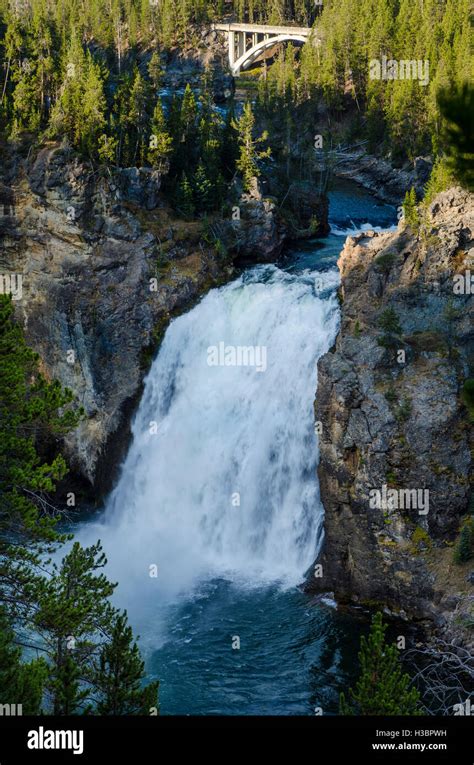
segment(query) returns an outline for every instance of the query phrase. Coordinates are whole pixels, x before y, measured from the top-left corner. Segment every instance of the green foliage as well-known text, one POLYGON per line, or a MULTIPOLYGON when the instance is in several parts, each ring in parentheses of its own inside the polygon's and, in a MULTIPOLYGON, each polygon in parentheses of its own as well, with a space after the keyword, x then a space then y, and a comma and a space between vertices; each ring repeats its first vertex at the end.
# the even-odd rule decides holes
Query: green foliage
POLYGON ((419 705, 419 694, 415 687, 410 688, 410 678, 401 668, 398 650, 395 644, 387 644, 385 637, 386 626, 382 619, 382 615, 379 611, 373 616, 371 628, 368 638, 362 637, 359 658, 360 674, 355 689, 349 689, 348 701, 343 693, 340 698, 340 715, 381 715, 385 716, 402 715, 422 715, 419 705))
POLYGON ((137 644, 133 640, 132 628, 127 624, 127 614, 116 614, 113 624, 110 641, 103 645, 93 671, 92 682, 97 694, 97 713, 101 715, 148 715, 153 708, 158 709, 158 682, 154 682, 142 688, 142 682, 144 675, 144 663, 141 658, 137 644))
POLYGON ((240 149, 240 155, 237 161, 237 167, 242 175, 244 190, 248 192, 251 188, 254 180, 260 176, 260 169, 258 163, 260 159, 270 156, 270 149, 261 150, 257 147, 268 139, 267 131, 257 138, 253 137, 254 129, 255 119, 250 102, 246 102, 241 117, 234 122, 234 128, 237 132, 240 149))
MULTIPOLYGON (((24 714, 34 714, 44 711, 62 715, 94 710, 87 699, 94 695, 95 658, 112 639, 118 613, 109 601, 116 585, 110 583, 102 571, 106 562, 100 543, 84 549, 76 542, 62 560, 48 571, 50 563, 46 556, 71 537, 58 533, 56 526, 60 517, 51 497, 59 480, 63 479, 67 471, 65 460, 57 450, 58 440, 78 424, 84 413, 75 407, 72 391, 62 389, 57 381, 47 382, 39 371, 39 358, 26 344, 21 328, 13 320, 13 305, 10 297, 0 295, 0 686, 2 690, 2 703, 22 704, 24 714), (35 647, 41 656, 25 663, 17 643, 25 634, 34 636, 35 647), (42 458, 43 452, 51 455, 49 460, 42 458)), ((124 709, 140 711, 150 699, 156 699, 157 687, 154 683, 138 692, 133 682, 124 680, 124 687, 119 687, 124 709), (139 698, 144 699, 141 707, 136 706, 139 698)), ((134 663, 129 676, 142 679, 143 667, 135 646, 130 648, 134 663)), ((127 627, 126 634, 131 643, 131 630, 127 627)))
POLYGON ((171 154, 173 140, 168 131, 162 105, 160 100, 158 100, 155 107, 151 123, 151 134, 149 140, 149 147, 147 157, 149 163, 163 173, 168 164, 168 160, 171 154))
POLYGON ((417 201, 415 189, 412 186, 411 190, 406 192, 403 204, 404 219, 407 225, 411 226, 414 230, 418 230, 420 222, 417 206, 417 201))
POLYGON ((402 329, 400 325, 398 316, 393 308, 389 307, 383 311, 379 318, 378 324, 381 329, 390 334, 393 334, 399 336, 402 334, 402 329))
POLYGON ((212 183, 208 178, 203 164, 200 162, 194 175, 192 184, 194 192, 193 195, 195 202, 195 208, 199 214, 205 212, 212 208, 212 183))
POLYGON ((160 87, 162 83, 165 71, 161 64, 160 54, 155 50, 152 54, 151 58, 148 65, 148 72, 153 88, 157 91, 160 87))
POLYGON ((387 252, 379 256, 375 259, 374 263, 377 269, 385 273, 389 273, 393 265, 396 260, 397 255, 393 252, 387 252))
MULTIPOLYGON (((420 3, 407 0, 326 0, 317 28, 323 40, 314 76, 314 83, 320 87, 333 112, 342 109, 349 98, 357 109, 365 110, 365 137, 369 139, 371 150, 390 149, 392 157, 402 162, 431 151, 434 142, 436 151, 445 139, 441 124, 441 105, 436 101, 439 90, 455 91, 472 78, 472 60, 469 0, 424 0, 420 3), (370 77, 370 64, 374 61, 381 63, 383 55, 388 60, 429 62, 429 77, 423 80, 403 78, 384 80, 370 77)), ((460 116, 460 105, 464 103, 463 125, 469 121, 467 106, 471 103, 462 99, 458 107, 454 106, 455 125, 460 116)), ((470 135, 466 131, 464 140, 470 135)))
POLYGON ((411 414, 412 410, 412 405, 410 397, 405 396, 400 404, 397 408, 395 412, 396 419, 400 422, 408 420, 411 414))
POLYGON ((85 54, 78 39, 73 38, 63 61, 63 76, 60 95, 52 110, 50 124, 50 134, 55 137, 66 135, 73 146, 92 158, 98 157, 99 137, 103 135, 106 127, 106 103, 104 91, 104 75, 100 66, 93 58, 89 51, 85 54))
POLYGON ((413 533, 411 540, 413 552, 419 552, 424 547, 430 550, 431 546, 431 539, 429 535, 426 530, 419 526, 418 525, 413 533))
POLYGON ((423 202, 425 206, 429 205, 431 203, 438 193, 446 190, 455 184, 455 179, 448 167, 445 158, 441 157, 438 157, 435 162, 429 179, 425 188, 425 196, 423 202))
POLYGON ((93 648, 96 633, 107 633, 107 628, 113 617, 114 610, 108 600, 116 587, 109 582, 103 573, 95 573, 104 567, 106 560, 99 543, 84 549, 76 541, 71 550, 64 558, 60 565, 54 564, 51 578, 39 581, 34 590, 34 598, 37 605, 33 621, 36 632, 42 637, 50 668, 48 686, 52 699, 54 714, 71 714, 77 711, 87 694, 81 687, 79 679, 84 676, 88 658, 93 648))
POLYGON ((108 166, 114 165, 116 161, 116 156, 118 141, 113 137, 108 136, 105 134, 99 135, 97 150, 97 155, 99 160, 103 165, 108 166))
POLYGON ((192 217, 194 210, 193 191, 186 174, 183 174, 176 193, 175 205, 178 210, 185 218, 192 217))
MULTIPOLYGON (((38 370, 38 357, 26 344, 21 329, 13 320, 13 304, 9 297, 0 294, 0 559, 0 573, 4 582, 16 580, 17 568, 24 559, 24 550, 11 545, 6 540, 20 542, 23 548, 30 548, 31 562, 38 561, 37 555, 57 541, 58 537, 55 531, 56 514, 45 511, 47 495, 55 490, 56 483, 64 477, 67 471, 63 457, 59 453, 49 461, 42 460, 38 451, 38 442, 52 441, 75 427, 82 416, 82 410, 74 409, 72 392, 62 388, 57 381, 47 382, 38 370)), ((0 595, 5 593, 6 585, 0 585, 0 595)))
POLYGON ((443 120, 441 143, 446 153, 446 167, 451 174, 464 188, 474 191, 474 88, 471 83, 466 82, 454 89, 444 89, 438 95, 438 104, 443 120))
MULTIPOLYGON (((291 44, 282 49, 272 67, 267 67, 259 86, 259 105, 271 110, 278 120, 282 107, 314 101, 323 94, 332 112, 339 113, 352 103, 358 113, 354 122, 370 141, 372 148, 391 149, 393 158, 403 160, 442 147, 460 183, 469 185, 472 180, 472 136, 467 132, 472 121, 472 92, 466 84, 472 78, 472 56, 470 48, 470 0, 425 0, 415 3, 410 0, 326 0, 322 9, 311 0, 228 0, 178 0, 126 0, 60 0, 28 0, 28 13, 22 13, 18 4, 2 0, 0 7, 0 67, 4 73, 0 112, 6 134, 16 137, 24 131, 39 134, 47 128, 54 137, 66 134, 73 145, 95 160, 103 161, 98 152, 98 141, 103 134, 118 141, 117 163, 146 162, 149 121, 163 77, 162 60, 171 46, 196 44, 195 24, 207 25, 229 14, 246 21, 289 23, 311 26, 316 20, 314 36, 321 37, 324 44, 316 46, 311 38, 299 51, 291 44), (383 56, 400 60, 430 60, 429 82, 424 85, 409 79, 379 80, 369 78, 370 62, 383 56), (130 92, 126 107, 118 109, 114 97, 124 87, 130 92), (143 89, 149 87, 146 125, 141 123, 143 89), (148 59, 139 76, 130 72, 130 63, 148 59), (79 117, 83 104, 86 114, 82 123, 79 117)), ((197 168, 198 156, 190 165, 177 166, 174 178, 179 179, 184 170, 190 178, 197 168)), ((213 174, 202 157, 209 178, 213 174)), ((110 164, 110 151, 104 158, 110 164)))
POLYGON ((21 704, 23 715, 33 715, 40 714, 45 682, 47 674, 47 665, 43 658, 33 660, 28 663, 21 663, 21 649, 14 642, 15 637, 4 609, 0 608, 0 685, 2 697, 1 703, 16 704, 21 704))
POLYGON ((458 542, 455 549, 454 556, 455 563, 462 564, 471 560, 474 556, 474 520, 471 516, 462 526, 458 542))
POLYGON ((392 382, 389 387, 385 392, 385 397, 389 403, 396 403, 398 399, 398 396, 394 386, 392 382))

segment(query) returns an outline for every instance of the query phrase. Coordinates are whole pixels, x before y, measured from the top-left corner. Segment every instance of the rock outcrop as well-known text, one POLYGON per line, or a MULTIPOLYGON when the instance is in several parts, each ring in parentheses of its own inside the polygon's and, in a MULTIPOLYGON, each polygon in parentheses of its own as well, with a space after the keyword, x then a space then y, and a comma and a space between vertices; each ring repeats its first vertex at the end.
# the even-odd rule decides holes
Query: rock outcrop
POLYGON ((97 175, 67 149, 53 144, 44 148, 30 166, 20 168, 1 193, 13 204, 0 220, 0 273, 21 275, 23 296, 15 302, 16 314, 24 326, 28 343, 40 354, 45 374, 73 390, 87 417, 65 444, 73 473, 98 494, 110 487, 114 467, 127 444, 130 415, 141 392, 142 380, 162 332, 172 316, 190 306, 207 288, 228 278, 232 272, 232 259, 206 239, 201 222, 190 223, 173 219, 166 207, 158 207, 160 177, 152 171, 123 170, 110 177, 97 175))
POLYGON ((310 589, 333 592, 339 602, 381 604, 401 616, 421 620, 465 639, 473 620, 473 591, 469 565, 457 566, 453 563, 453 546, 472 497, 472 451, 474 444, 471 413, 462 392, 466 380, 473 377, 474 351, 474 281, 469 280, 474 270, 474 196, 458 188, 440 194, 426 211, 426 218, 418 234, 401 222, 397 232, 381 234, 369 232, 347 239, 338 262, 341 278, 341 328, 334 347, 319 362, 315 415, 321 425, 319 475, 322 501, 325 509, 325 540, 319 561, 322 575, 307 582, 310 589))
POLYGON ((395 168, 388 159, 375 156, 360 150, 353 153, 346 161, 339 161, 335 169, 335 173, 338 177, 350 179, 358 183, 384 201, 396 204, 402 199, 407 191, 414 187, 420 199, 424 196, 424 188, 429 178, 432 168, 432 158, 417 157, 413 163, 401 168, 395 168))

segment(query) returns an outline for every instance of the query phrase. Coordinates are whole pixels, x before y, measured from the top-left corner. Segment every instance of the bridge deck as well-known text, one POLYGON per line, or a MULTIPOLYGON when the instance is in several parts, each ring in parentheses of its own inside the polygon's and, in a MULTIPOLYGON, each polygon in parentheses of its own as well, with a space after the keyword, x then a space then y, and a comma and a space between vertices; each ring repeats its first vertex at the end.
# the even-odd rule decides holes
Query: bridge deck
POLYGON ((306 36, 310 36, 311 28, 292 26, 277 26, 241 23, 216 23, 211 26, 214 30, 230 32, 242 32, 268 34, 273 34, 277 35, 282 34, 296 34, 306 36))

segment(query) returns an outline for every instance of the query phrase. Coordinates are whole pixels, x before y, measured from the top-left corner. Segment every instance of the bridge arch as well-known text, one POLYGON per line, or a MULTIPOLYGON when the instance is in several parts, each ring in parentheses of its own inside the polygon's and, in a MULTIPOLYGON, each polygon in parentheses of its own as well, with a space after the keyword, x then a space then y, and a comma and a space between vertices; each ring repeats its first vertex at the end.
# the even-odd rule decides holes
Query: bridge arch
POLYGON ((229 65, 234 76, 238 74, 240 70, 246 68, 266 49, 271 47, 280 42, 295 42, 302 45, 310 39, 316 44, 320 43, 319 36, 315 37, 312 29, 307 27, 263 25, 231 22, 233 23, 217 23, 212 25, 212 29, 225 34, 227 38, 229 53, 229 65), (247 47, 250 41, 251 46, 247 47))
POLYGON ((284 42, 296 42, 302 44, 307 43, 307 37, 302 35, 294 34, 280 34, 261 41, 247 50, 238 58, 231 65, 232 72, 234 76, 238 74, 241 69, 245 69, 266 49, 272 47, 277 43, 284 42))

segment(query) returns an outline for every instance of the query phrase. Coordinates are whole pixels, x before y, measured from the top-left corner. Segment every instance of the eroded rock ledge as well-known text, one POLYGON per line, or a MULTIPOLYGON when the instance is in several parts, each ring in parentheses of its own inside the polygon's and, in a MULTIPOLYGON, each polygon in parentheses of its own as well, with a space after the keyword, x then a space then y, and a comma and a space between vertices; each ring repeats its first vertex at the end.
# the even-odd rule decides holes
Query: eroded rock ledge
POLYGON ((473 618, 472 564, 454 565, 452 544, 471 502, 473 431, 470 416, 461 396, 465 380, 474 376, 473 295, 453 293, 454 276, 473 269, 474 196, 457 188, 439 195, 429 209, 428 228, 418 235, 401 224, 397 232, 381 234, 371 232, 348 238, 338 261, 341 278, 341 328, 334 347, 319 361, 317 398, 315 404, 316 420, 321 422, 319 478, 325 513, 325 541, 319 561, 322 565, 322 578, 309 577, 309 589, 333 592, 339 602, 383 605, 403 617, 421 620, 468 641, 473 618), (417 510, 371 509, 369 501, 371 491, 386 486, 392 489, 429 489, 429 512, 421 515, 417 510), (392 339, 393 347, 382 347, 378 341, 386 332, 379 327, 380 316, 388 308, 395 310, 401 329, 392 339), (398 350, 405 352, 405 362, 397 360, 398 350))

